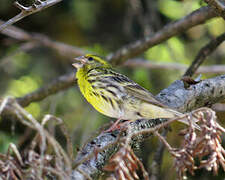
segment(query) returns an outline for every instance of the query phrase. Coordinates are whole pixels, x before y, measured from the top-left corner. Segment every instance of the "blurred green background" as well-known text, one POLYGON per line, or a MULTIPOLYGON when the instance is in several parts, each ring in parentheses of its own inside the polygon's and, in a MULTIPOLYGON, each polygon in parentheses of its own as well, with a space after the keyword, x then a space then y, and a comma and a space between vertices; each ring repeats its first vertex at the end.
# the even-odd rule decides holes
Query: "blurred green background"
MULTIPOLYGON (((205 5, 202 1, 190 0, 177 1, 173 0, 110 0, 65 0, 49 8, 25 18, 14 25, 31 33, 36 32, 44 34, 53 40, 76 46, 103 56, 118 49, 128 43, 152 34, 170 22, 179 19, 193 11, 205 5)), ((1 98, 8 96, 20 97, 37 89, 47 84, 57 77, 64 74, 75 70, 71 67, 71 60, 60 55, 54 50, 41 46, 30 49, 25 51, 21 49, 25 42, 19 41, 0 34, 0 94, 1 98)), ((104 116, 94 110, 81 95, 77 87, 74 82, 74 87, 48 97, 40 102, 31 104, 26 108, 36 119, 41 120, 45 114, 52 114, 64 120, 68 127, 72 136, 74 147, 79 147, 87 141, 94 133, 98 129, 104 124, 109 123, 112 119, 104 116)), ((172 38, 167 41, 148 50, 140 56, 155 63, 176 63, 186 65, 190 64, 202 46, 204 46, 210 39, 214 38, 224 32, 225 28, 225 21, 221 18, 215 18, 202 25, 197 26, 178 36, 172 38)), ((152 70, 140 68, 131 68, 117 67, 118 70, 151 91, 153 94, 157 94, 161 89, 165 88, 171 83, 181 77, 184 71, 164 70, 152 70)), ((0 122, 0 152, 6 152, 9 142, 14 142, 22 149, 26 147, 24 140, 24 133, 31 133, 20 124, 10 119, 2 119, 0 122)), ((141 148, 139 155, 144 162, 146 169, 150 169, 151 161, 158 142, 156 138, 152 138, 142 144, 146 148, 141 148)), ((7 20, 20 12, 13 5, 14 0, 0 0, 0 16, 1 20, 7 20)), ((175 175, 171 156, 165 151, 162 169, 162 179, 174 179, 175 175)), ((205 61, 204 65, 225 64, 225 44, 223 44, 205 61)), ((169 140, 175 147, 178 143, 177 130, 180 124, 176 124, 173 131, 169 133, 169 140)), ((195 177, 189 179, 210 179, 213 177, 207 172, 202 170, 197 172, 195 177)), ((27 6, 33 3, 31 0, 19 0, 20 3, 27 6)), ((219 74, 203 74, 203 78, 209 78, 219 74)), ((225 178, 221 170, 220 176, 212 178, 217 179, 225 178)), ((58 139, 63 143, 64 141, 59 132, 58 139)), ((223 111, 219 115, 223 117, 223 111)))

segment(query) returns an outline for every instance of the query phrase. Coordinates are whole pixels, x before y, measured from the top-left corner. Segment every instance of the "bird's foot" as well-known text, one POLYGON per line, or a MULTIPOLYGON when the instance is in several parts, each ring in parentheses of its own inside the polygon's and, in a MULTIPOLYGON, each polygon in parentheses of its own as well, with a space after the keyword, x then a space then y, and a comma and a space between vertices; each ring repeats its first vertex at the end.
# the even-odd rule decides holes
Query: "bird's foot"
POLYGON ((121 125, 120 127, 120 122, 121 118, 118 119, 106 130, 102 132, 106 133, 110 132, 120 129, 121 125))
POLYGON ((102 132, 106 133, 111 132, 117 130, 121 130, 121 128, 123 128, 131 121, 129 120, 128 120, 124 122, 121 122, 120 124, 121 119, 120 118, 111 125, 113 126, 110 126, 110 128, 102 132))

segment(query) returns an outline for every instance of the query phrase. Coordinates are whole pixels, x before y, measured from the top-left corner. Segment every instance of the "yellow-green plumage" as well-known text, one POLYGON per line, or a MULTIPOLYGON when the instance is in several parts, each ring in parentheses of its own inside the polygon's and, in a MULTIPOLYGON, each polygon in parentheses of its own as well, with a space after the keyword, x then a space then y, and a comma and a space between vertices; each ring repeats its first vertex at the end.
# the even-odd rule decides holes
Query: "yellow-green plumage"
POLYGON ((110 117, 126 120, 134 120, 142 118, 170 118, 174 117, 180 113, 174 110, 168 108, 157 101, 151 93, 127 77, 114 71, 108 63, 97 56, 93 55, 87 55, 76 58, 78 62, 73 64, 77 68, 77 72, 76 76, 78 80, 78 84, 81 92, 90 104, 97 110, 103 114, 110 117))

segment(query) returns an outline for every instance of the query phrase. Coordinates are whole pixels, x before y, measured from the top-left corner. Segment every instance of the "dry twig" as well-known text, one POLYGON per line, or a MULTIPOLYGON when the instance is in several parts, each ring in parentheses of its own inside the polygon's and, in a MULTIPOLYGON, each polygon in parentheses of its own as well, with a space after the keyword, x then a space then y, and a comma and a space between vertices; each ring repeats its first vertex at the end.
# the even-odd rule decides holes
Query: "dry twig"
MULTIPOLYGON (((139 58, 135 58, 127 61, 123 64, 121 65, 123 66, 133 68, 141 67, 142 68, 150 69, 165 70, 179 71, 182 73, 186 71, 189 67, 186 65, 178 63, 157 63, 153 61, 145 59, 139 58)), ((195 74, 216 74, 225 73, 225 65, 220 64, 222 65, 217 65, 201 66, 196 69, 195 74)))
POLYGON ((22 5, 17 1, 14 3, 15 6, 21 10, 21 12, 17 15, 6 22, 0 26, 0 32, 2 31, 10 25, 15 24, 13 23, 17 22, 25 17, 40 11, 49 7, 63 0, 45 0, 47 1, 36 0, 31 6, 27 7, 26 7, 22 5))
MULTIPOLYGON (((41 46, 41 45, 45 46, 54 50, 62 56, 67 58, 72 61, 72 58, 76 57, 74 56, 79 56, 84 54, 88 52, 78 47, 66 44, 62 42, 55 41, 46 36, 46 35, 38 33, 29 33, 22 29, 14 26, 12 25, 9 26, 1 32, 0 30, 0 34, 1 33, 7 36, 15 39, 21 41, 28 41, 28 42, 36 44, 37 46, 41 46)), ((4 24, 5 22, 0 20, 0 24, 4 24)))
POLYGON ((141 169, 143 176, 145 180, 149 180, 148 175, 142 163, 134 153, 132 149, 128 146, 122 146, 119 150, 109 161, 109 162, 104 168, 105 171, 113 172, 113 174, 106 180, 127 180, 140 179, 140 177, 136 173, 138 169, 141 169))
POLYGON ((216 121, 215 112, 208 108, 201 108, 190 113, 193 115, 188 117, 190 125, 184 136, 184 140, 183 145, 179 148, 172 148, 168 142, 157 132, 154 134, 159 137, 159 138, 164 144, 168 150, 174 158, 174 165, 176 168, 177 174, 179 179, 184 179, 186 176, 186 171, 193 175, 196 169, 204 168, 209 171, 213 171, 214 175, 218 174, 219 165, 221 165, 225 172, 225 151, 221 144, 220 136, 221 130, 224 134, 224 130, 216 121), (200 132, 196 132, 192 123, 192 116, 195 116, 199 121, 198 125, 202 128, 200 132), (200 165, 196 165, 194 159, 198 157, 200 161, 200 165))
MULTIPOLYGON (((52 163, 57 167, 58 174, 51 171, 53 174, 60 175, 61 179, 69 179, 71 172, 71 164, 72 159, 70 159, 61 146, 44 128, 43 125, 53 117, 51 116, 46 116, 41 125, 37 120, 33 118, 33 116, 24 110, 13 98, 7 98, 2 101, 0 108, 0 115, 14 114, 21 123, 38 132, 37 136, 35 136, 31 144, 31 148, 28 150, 27 157, 24 157, 25 161, 22 161, 18 152, 19 152, 14 146, 10 146, 15 154, 21 165, 25 164, 31 166, 31 168, 27 175, 34 179, 42 179, 46 172, 46 166, 50 171, 52 163), (49 145, 54 150, 55 156, 54 158, 46 154, 46 150, 49 145), (34 151, 35 146, 38 146, 40 150, 40 154, 34 151)), ((7 162, 3 161, 3 166, 5 166, 7 162)), ((23 174, 25 173, 21 171, 21 174, 25 175, 23 174)), ((19 168, 22 169, 23 167, 19 168)))

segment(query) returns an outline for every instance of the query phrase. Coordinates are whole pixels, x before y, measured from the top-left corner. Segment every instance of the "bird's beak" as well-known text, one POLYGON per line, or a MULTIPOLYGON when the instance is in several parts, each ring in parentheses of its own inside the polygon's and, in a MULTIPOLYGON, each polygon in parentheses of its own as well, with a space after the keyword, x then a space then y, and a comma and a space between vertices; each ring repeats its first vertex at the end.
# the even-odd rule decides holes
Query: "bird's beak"
POLYGON ((78 57, 74 58, 74 59, 76 62, 72 64, 74 67, 78 69, 79 68, 83 67, 83 66, 86 62, 84 56, 82 56, 78 57))

